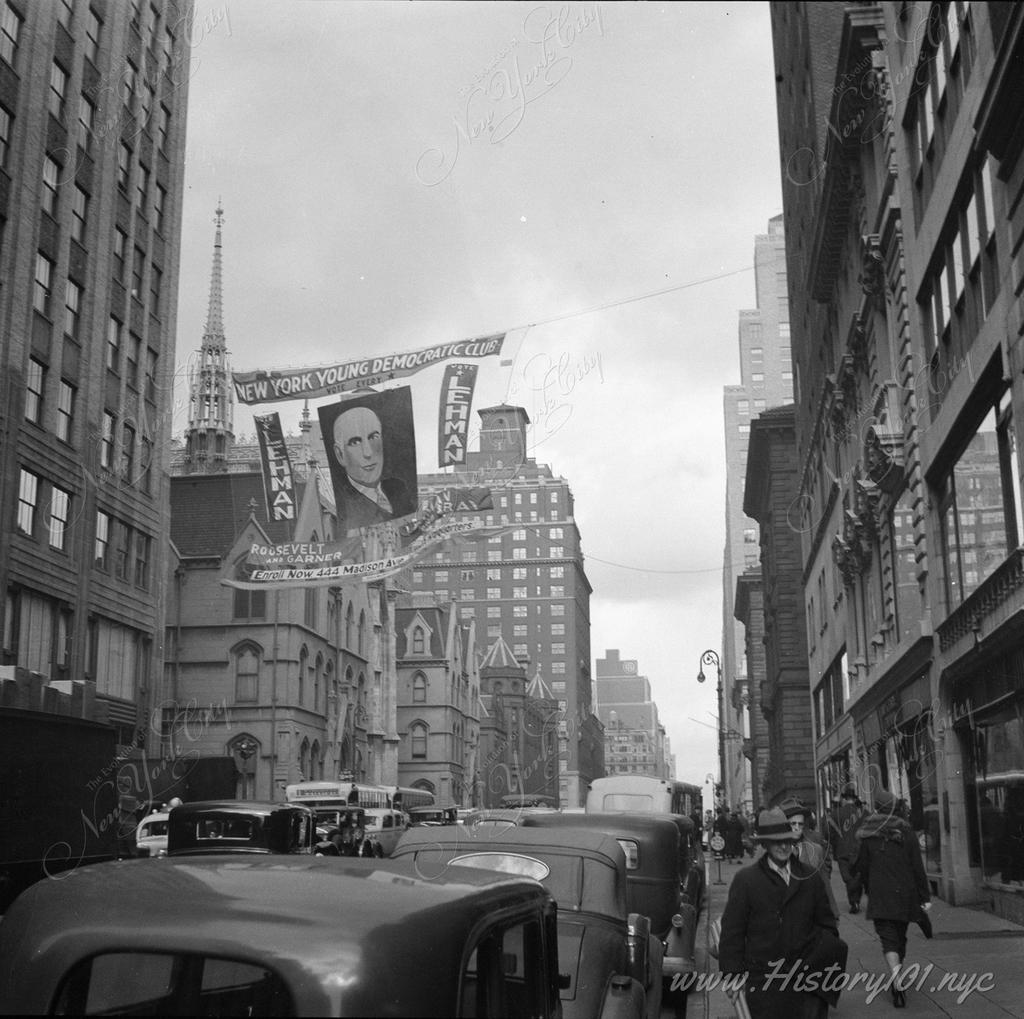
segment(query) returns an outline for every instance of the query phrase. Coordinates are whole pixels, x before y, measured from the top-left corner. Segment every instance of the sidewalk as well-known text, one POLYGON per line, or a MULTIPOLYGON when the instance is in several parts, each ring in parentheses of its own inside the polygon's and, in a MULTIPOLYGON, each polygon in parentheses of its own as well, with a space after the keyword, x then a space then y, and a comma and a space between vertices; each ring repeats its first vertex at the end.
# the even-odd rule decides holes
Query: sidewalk
MULTIPOLYGON (((890 1015, 895 1019, 918 1017, 963 1016, 972 1019, 1024 1019, 1024 928, 978 909, 951 906, 934 898, 931 914, 935 938, 927 941, 916 925, 909 926, 906 967, 917 966, 906 993, 907 1007, 896 1011, 887 988, 871 993, 888 971, 872 923, 864 918, 865 897, 860 914, 843 913, 839 921, 840 936, 849 944, 848 975, 865 974, 857 985, 842 992, 838 1007, 829 1012, 830 1019, 857 1019, 862 1016, 890 1015)), ((732 877, 740 868, 754 862, 747 857, 742 865, 718 862, 708 853, 707 895, 698 930, 698 962, 707 958, 709 975, 717 972, 717 962, 706 955, 709 921, 722 915, 732 877), (719 865, 722 883, 718 885, 719 865)), ((718 987, 709 991, 691 993, 687 1019, 734 1019, 734 1012, 723 991, 718 987)), ((832 884, 837 903, 842 907, 848 900, 839 874, 834 871, 832 884)))

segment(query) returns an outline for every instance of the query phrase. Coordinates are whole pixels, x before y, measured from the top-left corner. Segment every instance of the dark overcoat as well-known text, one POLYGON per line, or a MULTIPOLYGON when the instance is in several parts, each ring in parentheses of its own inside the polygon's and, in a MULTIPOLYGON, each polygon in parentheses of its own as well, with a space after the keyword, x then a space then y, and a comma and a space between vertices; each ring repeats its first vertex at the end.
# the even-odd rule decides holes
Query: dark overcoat
POLYGON ((873 814, 865 818, 858 832, 860 847, 854 871, 861 879, 869 897, 865 918, 912 922, 918 917, 921 905, 930 901, 931 895, 916 834, 910 824, 902 818, 873 814))
POLYGON ((748 986, 756 984, 764 974, 776 971, 776 960, 783 960, 783 968, 788 970, 793 964, 806 959, 817 941, 819 927, 838 934, 835 917, 830 906, 821 874, 795 859, 791 861, 791 878, 788 885, 768 865, 768 855, 766 851, 756 862, 740 870, 733 879, 722 918, 719 951, 719 968, 724 973, 748 973, 748 986))

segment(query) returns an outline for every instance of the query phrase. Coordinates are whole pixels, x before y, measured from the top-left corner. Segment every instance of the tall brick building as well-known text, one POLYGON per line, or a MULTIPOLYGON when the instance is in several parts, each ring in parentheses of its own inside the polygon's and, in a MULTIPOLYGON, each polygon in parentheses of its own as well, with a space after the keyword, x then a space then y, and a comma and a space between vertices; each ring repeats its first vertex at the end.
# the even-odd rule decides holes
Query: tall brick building
POLYGON ((793 522, 799 495, 798 465, 793 442, 795 411, 791 405, 764 412, 752 424, 743 511, 760 525, 760 571, 743 574, 738 585, 737 614, 746 616, 747 655, 761 677, 760 718, 750 720, 755 729, 761 782, 758 792, 764 805, 775 805, 791 795, 811 804, 815 799, 815 770, 807 661, 800 534, 793 522))
POLYGON ((907 800, 933 890, 956 902, 978 902, 1020 920, 1024 870, 1024 624, 1024 586, 1021 454, 1013 419, 1024 413, 1021 200, 1024 195, 1024 8, 1014 3, 772 4, 795 382, 795 452, 799 475, 798 518, 819 800, 826 807, 849 777, 867 798, 880 783, 907 800))
POLYGON ((192 12, 191 0, 73 3, 2 0, 0 7, 0 359, 0 427, 5 437, 0 454, 0 583, 3 587, 2 648, 5 703, 40 709, 48 685, 71 695, 75 713, 114 726, 123 745, 142 746, 163 659, 164 577, 168 554, 169 504, 164 454, 169 447, 192 12))

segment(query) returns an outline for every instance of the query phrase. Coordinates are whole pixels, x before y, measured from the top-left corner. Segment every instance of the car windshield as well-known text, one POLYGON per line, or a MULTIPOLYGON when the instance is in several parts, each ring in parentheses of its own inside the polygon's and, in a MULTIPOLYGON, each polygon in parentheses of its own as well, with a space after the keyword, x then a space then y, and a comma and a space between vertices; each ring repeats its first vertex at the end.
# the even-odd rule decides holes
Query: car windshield
POLYGON ((142 838, 148 837, 167 836, 168 830, 168 823, 166 820, 149 822, 141 826, 139 837, 142 838))

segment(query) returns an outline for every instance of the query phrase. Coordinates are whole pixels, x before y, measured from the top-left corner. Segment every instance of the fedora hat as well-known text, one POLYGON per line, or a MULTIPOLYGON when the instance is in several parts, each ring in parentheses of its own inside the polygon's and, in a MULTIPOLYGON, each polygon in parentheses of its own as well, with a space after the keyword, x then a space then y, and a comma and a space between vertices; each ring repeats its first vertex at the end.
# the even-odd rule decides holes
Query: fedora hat
POLYGON ((874 798, 877 810, 891 810, 896 807, 898 800, 894 794, 884 789, 879 789, 874 792, 874 798))
POLYGON ((766 810, 762 810, 758 816, 758 820, 755 837, 760 842, 783 841, 794 841, 793 832, 785 813, 780 807, 774 807, 766 810))
POLYGON ((780 802, 779 807, 783 812, 787 819, 792 817, 798 814, 803 815, 807 815, 807 809, 803 803, 794 797, 790 797, 780 802))

